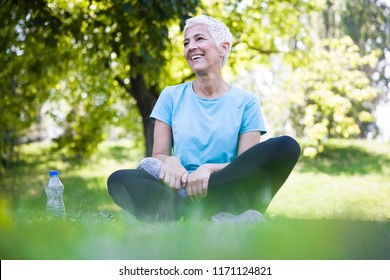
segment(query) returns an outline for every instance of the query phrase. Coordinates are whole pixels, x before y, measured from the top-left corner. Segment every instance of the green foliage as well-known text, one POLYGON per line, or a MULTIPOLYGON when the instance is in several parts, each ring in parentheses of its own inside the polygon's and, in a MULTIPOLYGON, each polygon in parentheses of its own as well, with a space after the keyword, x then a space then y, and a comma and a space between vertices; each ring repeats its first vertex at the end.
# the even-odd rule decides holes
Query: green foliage
MULTIPOLYGON (((370 86, 370 82, 366 75, 360 69, 366 65, 374 65, 377 60, 375 52, 361 58, 358 47, 354 44, 350 38, 346 37, 340 40, 333 39, 329 40, 323 40, 323 43, 311 52, 311 64, 295 69, 290 78, 286 88, 291 94, 291 104, 292 112, 291 117, 293 125, 300 135, 305 135, 312 139, 317 141, 316 150, 322 151, 322 142, 328 138, 351 138, 360 134, 359 124, 373 122, 374 118, 365 104, 377 98, 377 90, 370 86)), ((312 155, 317 151, 308 149, 305 154, 312 155)))
MULTIPOLYGON (((121 117, 121 121, 129 121, 127 128, 131 129, 133 125, 130 118, 125 116, 130 112, 130 106, 121 106, 119 100, 124 99, 125 94, 123 90, 116 82, 112 80, 111 72, 102 65, 102 61, 93 57, 83 55, 83 51, 81 48, 79 52, 75 51, 72 59, 67 62, 69 65, 69 70, 66 77, 52 89, 50 101, 61 106, 58 110, 49 110, 49 112, 63 130, 62 134, 54 140, 57 144, 57 148, 66 150, 66 154, 89 157, 95 152, 99 143, 106 139, 109 125, 116 125, 115 120, 121 117)), ((138 130, 133 129, 135 136, 138 130)), ((124 123, 119 123, 125 127, 124 123)))
POLYGON ((5 123, 0 132, 0 150, 2 165, 8 165, 13 161, 15 146, 30 133, 29 128, 36 129, 33 125, 41 125, 43 114, 42 108, 50 101, 49 114, 62 129, 62 133, 56 140, 59 149, 64 149, 70 154, 88 157, 95 151, 98 144, 107 137, 108 127, 114 125, 123 125, 125 132, 133 131, 133 137, 140 139, 141 124, 146 121, 160 89, 157 84, 159 80, 161 67, 166 63, 163 53, 169 43, 168 30, 170 25, 179 23, 183 26, 184 20, 197 4, 197 0, 177 1, 72 1, 34 1, 1 1, 2 26, 1 50, 0 83, 5 96, 0 105, 1 116, 5 123), (139 123, 139 113, 144 119, 139 123))
MULTIPOLYGON (((387 94, 390 88, 390 77, 387 73, 390 66, 387 55, 390 51, 390 6, 387 1, 377 0, 354 0, 348 1, 335 0, 328 1, 323 13, 326 31, 324 35, 327 38, 340 38, 347 36, 353 40, 354 44, 359 47, 359 51, 362 56, 368 55, 372 52, 379 51, 378 56, 378 63, 362 68, 362 69, 370 79, 372 84, 378 89, 378 96, 376 99, 366 102, 366 107, 370 108, 370 112, 375 112, 377 105, 389 101, 387 94)), ((373 124, 364 124, 360 126, 362 136, 372 135, 378 132, 378 128, 373 124)))
MULTIPOLYGON (((183 23, 185 19, 199 2, 195 0, 179 1, 118 1, 114 0, 105 2, 95 1, 88 1, 74 2, 71 6, 54 0, 52 6, 58 15, 68 14, 72 15, 65 24, 70 33, 73 43, 87 58, 80 59, 81 63, 77 63, 78 70, 92 77, 87 92, 96 91, 108 102, 100 108, 104 108, 115 103, 107 101, 111 99, 118 103, 119 97, 115 92, 128 93, 126 98, 123 93, 120 99, 129 103, 127 115, 134 112, 134 106, 143 120, 132 123, 128 131, 134 130, 136 138, 142 124, 146 146, 147 153, 151 152, 151 140, 153 128, 149 116, 160 91, 161 68, 166 64, 164 53, 169 44, 168 29, 173 24, 183 23), (112 85, 101 91, 98 84, 103 82, 112 85), (96 71, 96 75, 90 75, 96 71)), ((105 118, 117 109, 111 107, 112 109, 99 110, 99 114, 91 120, 90 116, 95 115, 95 110, 86 111, 87 122, 74 117, 74 127, 79 126, 85 134, 81 133, 81 129, 76 129, 80 137, 74 141, 69 137, 72 133, 64 134, 65 141, 57 142, 63 146, 78 147, 80 153, 87 156, 95 150, 97 144, 103 139, 104 124, 112 124, 112 118, 105 118), (88 125, 88 132, 84 129, 88 125)), ((134 115, 130 118, 135 119, 134 115)))
POLYGON ((16 3, 12 1, 1 1, 0 18, 0 27, 2 31, 0 35, 0 91, 2 97, 0 103, 0 118, 2 122, 0 133, 0 173, 2 167, 8 166, 16 159, 15 146, 22 141, 36 140, 28 138, 28 129, 40 119, 39 112, 50 93, 50 88, 53 84, 57 76, 63 69, 57 55, 58 19, 52 16, 45 7, 41 9, 35 8, 44 5, 45 1, 31 1, 27 3, 23 1, 16 3), (51 28, 47 28, 49 24, 51 28))
POLYGON ((234 38, 232 54, 229 59, 233 72, 238 73, 243 69, 253 69, 254 66, 261 64, 269 64, 274 54, 283 54, 286 60, 301 60, 304 56, 304 52, 311 44, 310 31, 311 27, 307 24, 309 16, 320 10, 322 6, 321 1, 300 1, 295 0, 273 1, 208 1, 200 11, 220 19, 231 29, 234 38))
POLYGON ((378 49, 390 48, 390 23, 389 19, 390 15, 390 6, 385 1, 377 0, 354 0, 345 2, 345 7, 341 12, 341 22, 340 26, 344 33, 349 35, 360 48, 362 55, 373 50, 378 49))

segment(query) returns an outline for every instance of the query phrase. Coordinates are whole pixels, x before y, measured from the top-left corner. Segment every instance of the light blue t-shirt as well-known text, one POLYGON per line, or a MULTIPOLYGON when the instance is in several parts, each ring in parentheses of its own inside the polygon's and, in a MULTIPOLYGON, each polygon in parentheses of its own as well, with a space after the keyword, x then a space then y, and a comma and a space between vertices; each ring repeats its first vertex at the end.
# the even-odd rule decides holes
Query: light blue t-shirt
POLYGON ((200 165, 207 163, 229 163, 237 156, 238 140, 239 135, 251 131, 260 131, 262 135, 266 132, 261 112, 261 107, 258 97, 252 93, 244 91, 233 86, 230 90, 221 97, 214 99, 206 99, 199 97, 193 90, 191 82, 181 84, 165 88, 160 95, 150 116, 153 119, 157 119, 171 126, 173 135, 173 154, 179 158, 187 171, 192 172, 196 170, 200 165))

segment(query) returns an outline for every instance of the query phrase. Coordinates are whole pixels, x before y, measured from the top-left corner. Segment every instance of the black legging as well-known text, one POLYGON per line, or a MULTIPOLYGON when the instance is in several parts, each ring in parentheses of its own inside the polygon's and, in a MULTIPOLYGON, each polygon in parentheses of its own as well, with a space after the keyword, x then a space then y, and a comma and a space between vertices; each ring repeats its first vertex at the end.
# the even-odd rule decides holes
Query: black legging
POLYGON ((119 170, 110 175, 107 183, 109 193, 118 205, 142 220, 154 221, 161 220, 175 220, 195 214, 204 217, 209 217, 221 211, 236 213, 249 209, 264 211, 267 207, 270 201, 286 180, 294 167, 300 155, 300 148, 298 143, 292 138, 288 136, 271 138, 252 147, 240 155, 224 168, 210 176, 207 197, 199 202, 192 202, 181 197, 159 180, 142 170, 119 170))

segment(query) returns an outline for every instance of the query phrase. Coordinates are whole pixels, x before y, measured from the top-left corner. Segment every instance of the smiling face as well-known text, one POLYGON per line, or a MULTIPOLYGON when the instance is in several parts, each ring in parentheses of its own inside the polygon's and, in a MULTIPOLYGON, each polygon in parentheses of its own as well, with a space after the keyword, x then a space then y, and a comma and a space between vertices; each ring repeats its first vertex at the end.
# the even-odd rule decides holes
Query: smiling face
POLYGON ((226 53, 226 50, 224 46, 218 47, 216 43, 208 31, 206 25, 200 24, 189 28, 185 31, 184 38, 184 55, 189 65, 195 74, 199 74, 205 71, 212 69, 217 69, 220 71, 222 67, 222 61, 223 57, 226 53))

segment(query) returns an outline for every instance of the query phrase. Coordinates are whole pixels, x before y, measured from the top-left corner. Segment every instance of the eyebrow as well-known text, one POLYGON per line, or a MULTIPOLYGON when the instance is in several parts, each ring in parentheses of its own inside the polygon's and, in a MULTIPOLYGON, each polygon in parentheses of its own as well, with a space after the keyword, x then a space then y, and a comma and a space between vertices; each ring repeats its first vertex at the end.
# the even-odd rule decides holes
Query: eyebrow
MULTIPOLYGON (((202 36, 206 36, 205 33, 197 33, 193 36, 192 37, 202 36)), ((184 38, 184 41, 189 40, 189 38, 184 38)))

